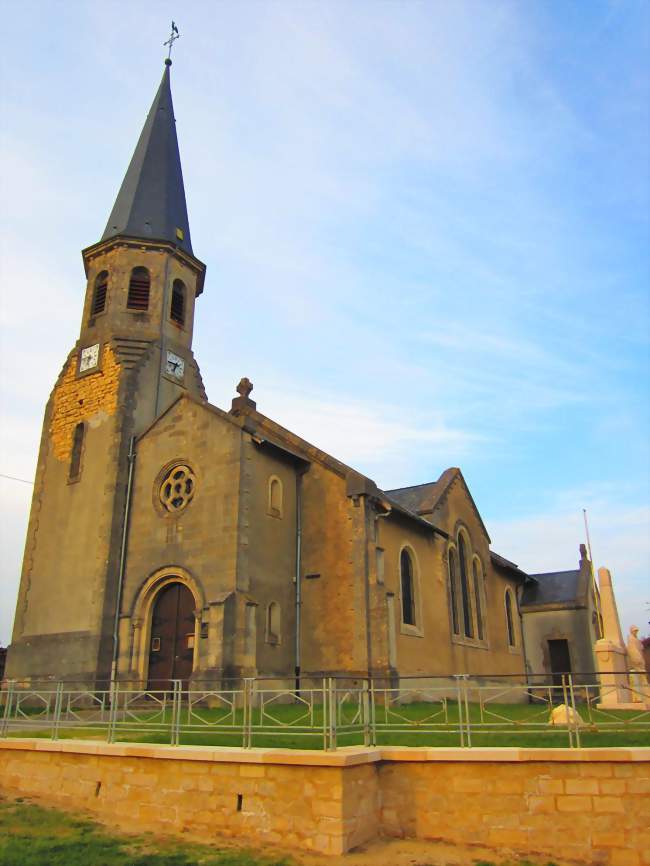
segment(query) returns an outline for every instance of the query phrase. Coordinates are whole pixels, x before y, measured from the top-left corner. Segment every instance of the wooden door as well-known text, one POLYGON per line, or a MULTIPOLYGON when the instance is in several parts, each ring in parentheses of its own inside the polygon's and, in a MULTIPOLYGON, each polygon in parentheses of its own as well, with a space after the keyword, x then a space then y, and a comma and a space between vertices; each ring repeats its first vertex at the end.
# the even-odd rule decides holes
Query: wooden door
POLYGON ((152 615, 148 680, 148 688, 154 691, 169 687, 169 680, 178 679, 183 681, 183 688, 186 688, 192 671, 195 634, 194 600, 192 594, 187 587, 180 583, 171 583, 161 590, 155 602, 152 615))

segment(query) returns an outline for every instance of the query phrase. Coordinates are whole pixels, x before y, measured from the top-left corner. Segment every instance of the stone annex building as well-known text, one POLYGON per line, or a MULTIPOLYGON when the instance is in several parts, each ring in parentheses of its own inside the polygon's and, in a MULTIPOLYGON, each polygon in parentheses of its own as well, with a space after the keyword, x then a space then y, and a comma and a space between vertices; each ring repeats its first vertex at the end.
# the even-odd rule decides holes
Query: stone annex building
POLYGON ((205 268, 192 249, 172 102, 169 60, 101 240, 82 251, 87 283, 79 338, 65 362, 46 408, 12 642, 8 650, 6 677, 26 680, 52 676, 85 683, 106 681, 113 675, 153 686, 166 679, 221 681, 238 676, 270 675, 287 678, 335 673, 403 677, 420 673, 489 675, 594 670, 592 643, 598 638, 590 566, 583 548, 578 570, 532 577, 490 549, 490 537, 459 468, 449 468, 434 482, 384 492, 370 480, 257 411, 248 379, 241 380, 229 412, 209 404, 192 346, 195 307, 204 288, 205 268))

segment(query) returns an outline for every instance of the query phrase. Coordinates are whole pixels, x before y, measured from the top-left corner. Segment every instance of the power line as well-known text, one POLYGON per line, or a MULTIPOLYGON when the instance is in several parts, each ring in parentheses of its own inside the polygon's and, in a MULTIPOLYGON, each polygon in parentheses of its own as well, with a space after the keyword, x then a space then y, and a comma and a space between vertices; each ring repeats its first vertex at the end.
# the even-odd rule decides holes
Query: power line
POLYGON ((7 479, 16 481, 31 485, 33 486, 33 482, 28 480, 0 473, 0 477, 7 479))

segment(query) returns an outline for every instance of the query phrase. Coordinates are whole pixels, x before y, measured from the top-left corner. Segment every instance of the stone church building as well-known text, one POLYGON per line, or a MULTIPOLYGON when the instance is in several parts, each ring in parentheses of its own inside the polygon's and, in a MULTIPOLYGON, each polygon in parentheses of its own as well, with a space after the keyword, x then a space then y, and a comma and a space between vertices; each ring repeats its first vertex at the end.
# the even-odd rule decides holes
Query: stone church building
MULTIPOLYGON (((87 281, 79 339, 65 361, 46 408, 12 642, 8 650, 6 677, 33 680, 51 676, 77 682, 105 682, 113 676, 153 687, 168 679, 220 681, 241 676, 383 675, 395 679, 417 674, 524 675, 527 669, 522 610, 537 616, 536 600, 551 598, 538 589, 548 576, 531 577, 491 549, 488 532, 459 468, 447 468, 435 482, 384 492, 373 481, 258 412, 249 380, 243 379, 228 411, 209 404, 192 346, 193 323, 204 287, 205 267, 192 248, 170 87, 170 61, 166 61, 163 77, 101 239, 82 252, 87 281)), ((584 623, 568 616, 558 633, 553 621, 535 630, 535 665, 553 663, 542 647, 549 638, 590 646, 597 635, 592 617, 593 592, 583 579, 584 623)), ((590 662, 574 649, 567 662, 575 667, 590 662)), ((583 554, 580 575, 591 567, 583 554)))

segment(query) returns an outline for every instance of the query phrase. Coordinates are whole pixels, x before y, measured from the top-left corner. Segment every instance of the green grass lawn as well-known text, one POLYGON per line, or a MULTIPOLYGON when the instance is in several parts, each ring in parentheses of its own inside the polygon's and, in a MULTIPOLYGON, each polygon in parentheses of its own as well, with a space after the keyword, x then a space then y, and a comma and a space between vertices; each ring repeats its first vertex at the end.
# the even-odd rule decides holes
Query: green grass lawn
MULTIPOLYGON (((288 856, 273 856, 263 852, 232 847, 208 846, 167 839, 163 840, 150 836, 128 836, 109 832, 97 823, 82 817, 33 804, 23 800, 10 801, 0 797, 0 866, 298 866, 298 861, 288 856)), ((475 860, 475 866, 535 866, 530 860, 487 861, 475 860)), ((419 866, 433 866, 434 860, 418 860, 419 866)), ((537 866, 554 866, 547 861, 537 866)))
MULTIPOLYGON (((491 704, 482 711, 479 704, 469 704, 471 745, 476 746, 563 747, 570 745, 567 729, 548 727, 549 708, 539 704, 491 704)), ((413 703, 387 710, 382 705, 376 708, 377 745, 433 746, 460 746, 458 704, 449 700, 445 713, 437 704, 413 703)), ((324 749, 322 706, 316 704, 310 716, 302 704, 273 704, 263 721, 257 708, 253 714, 253 746, 263 747, 324 749)), ((586 724, 580 731, 581 745, 585 747, 650 746, 650 713, 643 716, 635 711, 593 711, 588 715, 584 706, 577 707, 586 724)), ((185 706, 181 713, 180 743, 184 745, 242 746, 242 710, 238 709, 230 715, 216 708, 196 707, 191 716, 185 706)), ((120 721, 116 733, 117 741, 165 744, 171 741, 171 709, 155 711, 145 706, 134 711, 132 716, 120 721)), ((106 739, 109 720, 98 718, 86 727, 91 717, 82 709, 78 713, 80 720, 72 726, 63 721, 58 732, 59 739, 106 739)), ((364 740, 356 715, 356 705, 344 705, 338 725, 337 745, 362 745, 364 740)), ((10 736, 52 737, 52 727, 46 716, 41 719, 32 713, 17 727, 11 729, 10 736)))
POLYGON ((135 837, 110 834, 97 823, 72 815, 21 801, 0 800, 0 866, 290 866, 294 862, 285 856, 280 858, 235 848, 218 848, 172 841, 161 841, 149 836, 135 837))

